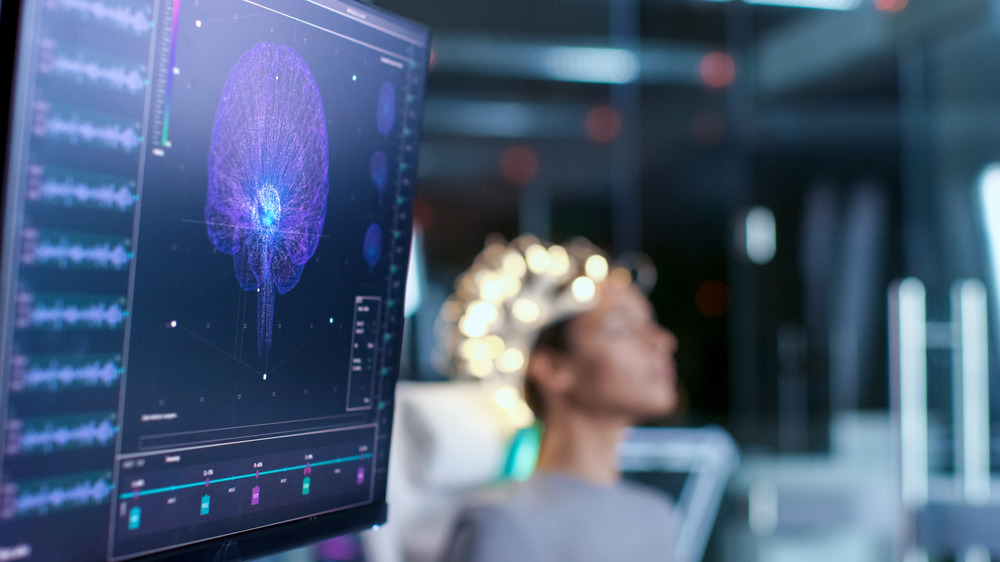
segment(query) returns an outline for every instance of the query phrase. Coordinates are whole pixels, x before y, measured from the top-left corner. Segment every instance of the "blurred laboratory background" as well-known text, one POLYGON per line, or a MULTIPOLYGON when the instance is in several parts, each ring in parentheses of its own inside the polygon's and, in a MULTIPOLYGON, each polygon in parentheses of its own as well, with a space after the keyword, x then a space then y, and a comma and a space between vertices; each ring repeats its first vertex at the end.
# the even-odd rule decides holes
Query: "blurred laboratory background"
MULTIPOLYGON (((396 432, 413 430, 423 410, 457 412, 474 399, 442 395, 421 406, 421 390, 445 379, 433 362, 434 321, 441 304, 491 233, 509 240, 525 232, 558 242, 580 234, 617 254, 640 249, 655 262, 659 279, 650 296, 661 322, 677 334, 682 410, 656 426, 692 446, 638 464, 637 472, 683 496, 702 477, 701 517, 694 559, 735 561, 1000 560, 1000 383, 997 379, 1000 219, 1000 1, 984 0, 378 0, 375 4, 431 26, 434 36, 420 151, 412 294, 401 395, 396 432), (683 473, 679 480, 655 477, 656 467, 683 473)), ((401 493, 415 470, 390 480, 390 524, 379 532, 397 542, 391 556, 369 545, 368 559, 422 559, 405 535, 409 514, 434 509, 436 500, 490 479, 463 476, 453 461, 440 461, 413 484, 441 490, 401 493)), ((397 437, 393 455, 407 443, 448 442, 448 437, 397 437)), ((457 426, 425 420, 426 431, 460 431, 457 426)))

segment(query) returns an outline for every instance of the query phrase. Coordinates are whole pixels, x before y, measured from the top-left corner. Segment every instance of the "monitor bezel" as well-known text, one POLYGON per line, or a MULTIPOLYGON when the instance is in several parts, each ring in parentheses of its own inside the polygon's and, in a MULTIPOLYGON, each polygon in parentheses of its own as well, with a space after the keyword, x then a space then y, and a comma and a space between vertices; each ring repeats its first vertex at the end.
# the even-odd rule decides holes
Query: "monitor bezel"
MULTIPOLYGON (((205 560, 224 561, 252 559, 316 543, 325 540, 377 527, 387 522, 388 508, 383 489, 370 504, 339 509, 327 513, 314 515, 169 548, 159 551, 121 558, 127 560, 205 560)), ((0 100, 8 109, 0 118, 0 149, 3 155, 3 173, 0 179, 0 250, 5 244, 9 198, 9 178, 16 92, 22 34, 28 32, 21 23, 22 5, 32 0, 0 0, 0 47, 6 54, 0 63, 0 100)), ((358 0, 332 0, 333 4, 356 7, 364 12, 381 18, 417 37, 425 37, 424 68, 429 70, 431 31, 428 26, 374 5, 358 0)), ((387 427, 392 427, 394 413, 389 409, 387 427)), ((418 112, 417 122, 422 123, 423 113, 422 106, 418 112)), ((113 516, 113 505, 108 505, 109 517, 113 516)), ((0 381, 0 391, 7 381, 0 381)), ((391 436, 386 436, 387 442, 391 444, 391 436)), ((394 403, 394 389, 390 402, 394 403)))
POLYGON ((212 561, 216 562, 237 561, 261 557, 316 543, 325 540, 378 527, 387 521, 387 504, 382 501, 373 504, 310 517, 212 539, 134 558, 138 560, 159 561, 212 561))

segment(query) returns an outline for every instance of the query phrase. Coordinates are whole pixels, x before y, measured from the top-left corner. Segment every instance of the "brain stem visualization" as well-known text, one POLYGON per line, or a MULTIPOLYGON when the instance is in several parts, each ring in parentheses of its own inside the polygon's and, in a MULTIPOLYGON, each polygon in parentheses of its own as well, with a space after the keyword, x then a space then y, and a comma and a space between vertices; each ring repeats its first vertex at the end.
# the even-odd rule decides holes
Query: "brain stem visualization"
POLYGON ((218 250, 233 257, 235 274, 241 289, 258 293, 258 356, 266 360, 271 348, 275 293, 285 294, 298 283, 305 264, 315 253, 323 227, 329 188, 329 149, 325 115, 319 89, 306 63, 293 48, 262 41, 244 54, 231 70, 223 89, 214 124, 208 159, 208 189, 205 209, 208 237, 218 250))

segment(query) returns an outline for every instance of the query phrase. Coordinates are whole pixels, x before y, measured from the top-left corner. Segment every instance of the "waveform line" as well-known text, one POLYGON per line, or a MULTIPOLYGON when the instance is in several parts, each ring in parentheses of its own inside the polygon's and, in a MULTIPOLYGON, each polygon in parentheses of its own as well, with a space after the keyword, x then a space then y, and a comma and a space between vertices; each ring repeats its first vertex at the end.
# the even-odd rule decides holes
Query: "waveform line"
POLYGON ((131 153, 143 142, 136 126, 109 123, 105 124, 97 124, 82 119, 75 115, 66 118, 54 115, 49 117, 46 128, 48 135, 56 138, 63 137, 74 143, 82 141, 90 143, 97 143, 107 148, 121 150, 131 153))
POLYGON ((80 57, 73 58, 58 56, 52 60, 52 69, 54 74, 70 77, 77 80, 88 80, 93 83, 109 86, 114 89, 136 94, 141 92, 147 87, 143 72, 135 68, 128 68, 124 65, 105 65, 95 62, 89 62, 80 57))
POLYGON ((135 187, 129 183, 101 182, 91 184, 76 181, 70 176, 61 181, 53 178, 48 178, 40 183, 37 191, 29 191, 29 197, 54 202, 60 202, 68 207, 78 203, 82 205, 122 211, 130 210, 135 205, 135 187))
POLYGON ((39 427, 29 426, 22 431, 19 442, 19 451, 24 453, 47 452, 58 449, 83 448, 109 445, 117 433, 117 428, 111 415, 99 421, 91 420, 77 424, 71 423, 58 423, 54 421, 47 421, 39 427))
POLYGON ((190 483, 171 485, 158 488, 133 490, 119 494, 119 499, 125 500, 136 496, 140 497, 174 491, 187 488, 203 486, 219 483, 226 483, 238 480, 288 472, 297 472, 308 467, 313 468, 324 466, 369 459, 373 456, 370 452, 360 454, 320 461, 263 471, 257 471, 240 475, 195 481, 190 483))
POLYGON ((60 0, 59 5, 68 12, 75 13, 80 16, 86 17, 104 24, 109 24, 118 29, 130 31, 140 36, 148 33, 154 24, 151 20, 142 10, 134 10, 127 6, 110 6, 103 2, 87 0, 60 0))
POLYGON ((126 313, 123 307, 117 302, 99 302, 81 305, 73 304, 67 304, 58 298, 52 305, 43 302, 38 304, 31 310, 30 315, 31 324, 37 327, 50 325, 57 329, 61 328, 65 325, 72 327, 80 325, 91 328, 119 328, 124 321, 126 313))
POLYGON ((28 366, 24 376, 25 386, 30 389, 45 388, 51 390, 78 385, 87 387, 102 386, 111 386, 120 378, 121 370, 120 362, 112 359, 106 360, 96 360, 75 364, 53 360, 44 365, 33 364, 28 366))
POLYGON ((130 260, 132 256, 127 247, 127 241, 115 243, 104 242, 84 243, 73 243, 68 236, 62 236, 58 240, 52 241, 41 240, 34 250, 34 259, 41 264, 54 263, 64 267, 70 263, 75 265, 96 268, 112 268, 120 271, 130 260))
POLYGON ((56 485, 51 487, 45 483, 38 485, 36 489, 20 493, 15 500, 15 511, 16 515, 44 514, 52 510, 60 510, 75 507, 81 507, 106 503, 110 497, 112 489, 110 479, 106 477, 97 477, 79 481, 75 483, 63 486, 56 485))

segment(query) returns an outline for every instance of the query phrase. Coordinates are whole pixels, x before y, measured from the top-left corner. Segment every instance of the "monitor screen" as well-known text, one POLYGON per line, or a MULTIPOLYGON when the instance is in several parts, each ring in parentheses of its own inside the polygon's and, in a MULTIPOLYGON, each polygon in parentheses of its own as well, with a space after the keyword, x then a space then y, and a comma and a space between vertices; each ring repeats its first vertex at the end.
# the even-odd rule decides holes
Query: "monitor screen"
POLYGON ((10 94, 2 201, 2 274, 0 286, 0 560, 98 560, 176 554, 251 556, 384 522, 385 488, 395 383, 398 373, 421 111, 429 49, 427 28, 364 4, 338 0, 31 0, 2 2, 4 28, 17 28, 15 53, 5 52, 10 94))

